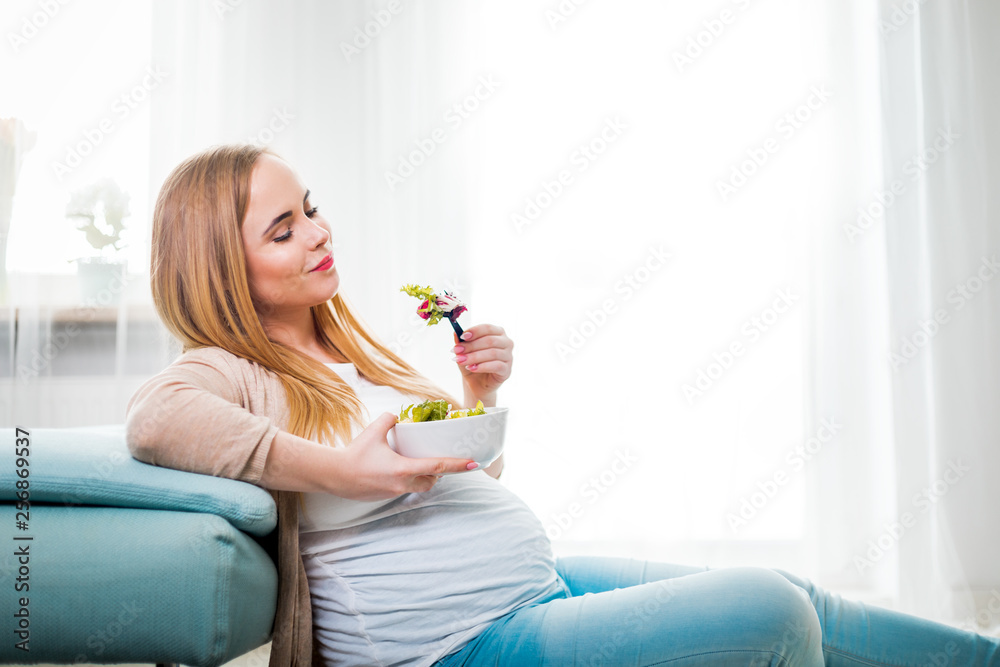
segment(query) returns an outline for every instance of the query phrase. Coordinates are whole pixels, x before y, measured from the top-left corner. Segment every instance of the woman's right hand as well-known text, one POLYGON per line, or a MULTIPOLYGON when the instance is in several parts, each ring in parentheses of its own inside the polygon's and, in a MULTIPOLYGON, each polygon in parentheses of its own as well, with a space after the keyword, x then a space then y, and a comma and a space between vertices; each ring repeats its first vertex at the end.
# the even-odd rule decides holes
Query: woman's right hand
POLYGON ((410 458, 399 455, 388 445, 387 434, 397 421, 395 415, 386 411, 373 421, 345 447, 336 448, 316 443, 282 431, 275 436, 267 457, 260 484, 268 489, 313 492, 325 492, 349 499, 369 501, 393 498, 411 492, 423 492, 432 488, 442 474, 464 472, 474 463, 471 459, 447 458, 410 458))
POLYGON ((339 450, 345 452, 348 462, 346 470, 349 475, 346 492, 338 495, 359 500, 373 500, 389 498, 412 492, 423 492, 432 488, 441 474, 463 472, 469 470, 468 466, 474 462, 470 459, 448 458, 410 458, 399 455, 388 444, 387 433, 396 423, 396 416, 386 411, 369 424, 346 448, 339 450))

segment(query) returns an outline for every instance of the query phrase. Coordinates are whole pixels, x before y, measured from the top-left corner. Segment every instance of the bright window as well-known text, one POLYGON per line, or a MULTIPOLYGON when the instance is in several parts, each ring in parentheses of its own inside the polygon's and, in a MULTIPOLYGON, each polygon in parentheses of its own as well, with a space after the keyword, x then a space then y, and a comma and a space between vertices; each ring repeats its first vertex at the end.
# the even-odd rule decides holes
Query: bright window
POLYGON ((164 79, 150 64, 151 1, 96 0, 85 3, 52 3, 47 11, 36 1, 9 2, 4 10, 8 18, 4 49, 0 49, 5 92, 0 101, 0 117, 20 119, 36 136, 36 144, 25 156, 16 191, 7 255, 8 270, 25 273, 66 274, 75 272, 74 258, 98 254, 64 214, 71 193, 107 176, 130 195, 130 215, 125 220, 124 251, 131 272, 143 272, 148 255, 144 247, 151 210, 148 162, 150 99, 164 79))
POLYGON ((503 402, 514 405, 507 483, 537 511, 558 543, 577 549, 592 539, 608 544, 747 541, 777 543, 802 539, 807 461, 794 452, 806 444, 803 345, 807 293, 803 266, 808 233, 799 198, 809 180, 809 142, 819 137, 823 103, 806 64, 787 55, 799 51, 799 18, 790 3, 731 8, 737 19, 689 65, 676 67, 673 60, 713 17, 700 5, 642 3, 647 13, 629 13, 612 3, 589 3, 552 28, 541 9, 533 22, 504 4, 484 9, 478 63, 501 84, 480 113, 479 203, 473 247, 478 318, 503 323, 515 340, 515 374, 503 402), (737 57, 746 63, 736 71, 725 67, 737 57), (724 200, 720 183, 737 184, 724 200), (732 170, 751 172, 742 186, 732 170), (552 412, 554 402, 571 410, 552 412))

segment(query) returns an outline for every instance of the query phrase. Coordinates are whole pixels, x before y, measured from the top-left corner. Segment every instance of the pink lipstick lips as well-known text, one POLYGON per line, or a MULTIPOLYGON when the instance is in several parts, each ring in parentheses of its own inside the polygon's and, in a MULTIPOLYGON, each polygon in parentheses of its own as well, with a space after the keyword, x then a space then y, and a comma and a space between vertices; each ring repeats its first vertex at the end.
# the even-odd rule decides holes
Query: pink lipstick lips
POLYGON ((311 272, 328 270, 333 264, 333 260, 332 255, 328 255, 323 258, 319 264, 310 271, 311 272))

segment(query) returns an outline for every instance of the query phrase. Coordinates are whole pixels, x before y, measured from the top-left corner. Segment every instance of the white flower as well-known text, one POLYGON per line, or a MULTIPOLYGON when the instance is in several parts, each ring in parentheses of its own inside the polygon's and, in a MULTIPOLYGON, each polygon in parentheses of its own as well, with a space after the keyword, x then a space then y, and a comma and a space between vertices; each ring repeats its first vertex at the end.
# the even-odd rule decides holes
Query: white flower
POLYGON ((123 219, 130 214, 128 205, 130 197, 111 178, 104 178, 86 187, 73 192, 66 209, 67 217, 78 218, 77 228, 85 233, 88 241, 95 249, 100 250, 108 246, 118 251, 118 243, 124 227, 123 219), (99 219, 103 222, 99 227, 97 223, 99 219))
POLYGON ((447 292, 444 292, 436 297, 436 303, 445 313, 449 313, 458 308, 464 309, 465 305, 462 301, 447 292))

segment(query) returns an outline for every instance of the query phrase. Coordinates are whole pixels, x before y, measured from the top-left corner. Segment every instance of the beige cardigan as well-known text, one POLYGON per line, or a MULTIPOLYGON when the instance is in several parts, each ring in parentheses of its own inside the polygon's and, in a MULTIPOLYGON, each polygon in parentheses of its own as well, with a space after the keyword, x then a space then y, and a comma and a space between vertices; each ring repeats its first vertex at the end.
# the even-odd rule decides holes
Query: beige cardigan
MULTIPOLYGON (((270 446, 279 429, 286 429, 290 416, 285 391, 277 375, 220 348, 211 347, 189 351, 141 386, 129 401, 126 420, 126 442, 134 457, 147 463, 193 472, 236 479, 259 485, 270 446)), ((270 667, 301 667, 311 665, 313 659, 310 596, 298 543, 298 493, 272 490, 278 509, 277 561, 279 588, 270 659, 270 667)))

